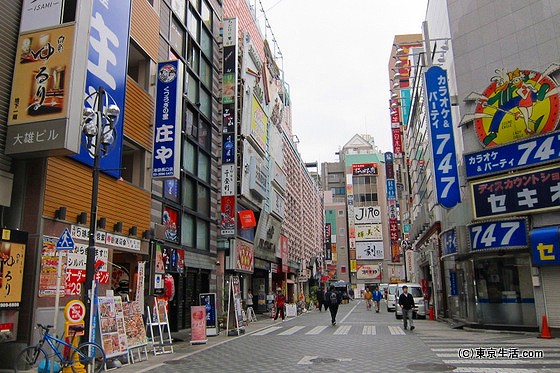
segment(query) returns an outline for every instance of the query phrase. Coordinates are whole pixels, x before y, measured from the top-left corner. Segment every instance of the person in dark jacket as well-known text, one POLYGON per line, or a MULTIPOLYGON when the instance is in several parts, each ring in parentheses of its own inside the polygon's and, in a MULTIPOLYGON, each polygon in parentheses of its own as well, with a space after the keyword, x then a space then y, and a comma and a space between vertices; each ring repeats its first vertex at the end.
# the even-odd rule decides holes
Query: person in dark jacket
POLYGON ((410 323, 410 329, 411 331, 415 329, 412 318, 413 310, 415 307, 415 303, 412 294, 408 293, 408 288, 405 284, 402 288, 403 292, 399 297, 398 303, 402 310, 404 326, 405 331, 407 328, 407 319, 410 323))
POLYGON ((334 285, 331 285, 328 292, 325 295, 325 301, 328 305, 331 315, 331 321, 333 326, 336 325, 336 317, 338 310, 339 305, 342 301, 342 297, 340 293, 336 291, 334 285))
POLYGON ((316 296, 318 304, 318 308, 321 313, 323 307, 324 305, 325 311, 326 311, 328 307, 325 301, 325 293, 323 287, 319 287, 316 292, 316 296))

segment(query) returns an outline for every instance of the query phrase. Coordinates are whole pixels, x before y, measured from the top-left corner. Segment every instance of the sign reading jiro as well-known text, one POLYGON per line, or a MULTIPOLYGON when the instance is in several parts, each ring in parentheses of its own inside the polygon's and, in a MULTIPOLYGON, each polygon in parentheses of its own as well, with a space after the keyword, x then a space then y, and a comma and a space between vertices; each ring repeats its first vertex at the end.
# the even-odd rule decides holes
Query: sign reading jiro
POLYGON ((182 102, 183 65, 179 60, 164 62, 158 63, 158 71, 155 121, 152 178, 179 178, 180 168, 180 141, 182 102))
POLYGON ((460 193, 452 123, 451 104, 446 71, 438 66, 432 66, 425 72, 426 91, 432 148, 434 160, 434 175, 436 183, 437 196, 439 204, 446 208, 451 208, 460 202, 460 193))

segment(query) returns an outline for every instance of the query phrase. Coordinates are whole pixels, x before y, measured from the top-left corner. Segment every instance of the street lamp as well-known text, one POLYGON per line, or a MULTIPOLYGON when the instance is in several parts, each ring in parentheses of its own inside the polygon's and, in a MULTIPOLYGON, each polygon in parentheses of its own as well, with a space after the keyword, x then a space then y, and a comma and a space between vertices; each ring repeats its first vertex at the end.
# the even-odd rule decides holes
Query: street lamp
POLYGON ((95 330, 90 330, 91 326, 91 317, 94 305, 92 301, 94 296, 92 289, 95 272, 98 265, 95 261, 98 195, 100 164, 100 159, 108 154, 112 149, 116 135, 115 124, 121 111, 107 92, 106 94, 104 87, 100 86, 98 90, 86 97, 85 104, 90 104, 92 107, 84 107, 81 126, 84 136, 82 138, 82 144, 93 158, 92 173, 92 185, 89 239, 87 253, 85 286, 83 293, 84 304, 88 305, 86 309, 85 335, 88 335, 88 340, 93 341, 95 334, 95 330))

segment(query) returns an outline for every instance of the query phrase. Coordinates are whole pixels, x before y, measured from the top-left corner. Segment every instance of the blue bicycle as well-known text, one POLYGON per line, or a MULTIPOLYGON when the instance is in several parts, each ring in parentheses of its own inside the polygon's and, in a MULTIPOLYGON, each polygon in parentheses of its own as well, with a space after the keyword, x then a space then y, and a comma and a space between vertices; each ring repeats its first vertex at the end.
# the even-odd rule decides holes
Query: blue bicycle
MULTIPOLYGON (((14 369, 15 372, 31 371, 42 373, 51 373, 51 364, 53 364, 53 373, 57 373, 66 367, 70 367, 74 373, 82 372, 99 373, 104 369, 106 361, 106 356, 102 347, 96 343, 84 342, 75 347, 70 343, 68 343, 50 334, 51 325, 44 326, 37 323, 37 327, 41 329, 42 336, 37 345, 30 346, 21 351, 15 360, 14 369), (52 353, 48 354, 44 347, 45 341, 50 347, 52 353)), ((84 330, 81 328, 76 328, 72 337, 73 340, 76 332, 84 330)))

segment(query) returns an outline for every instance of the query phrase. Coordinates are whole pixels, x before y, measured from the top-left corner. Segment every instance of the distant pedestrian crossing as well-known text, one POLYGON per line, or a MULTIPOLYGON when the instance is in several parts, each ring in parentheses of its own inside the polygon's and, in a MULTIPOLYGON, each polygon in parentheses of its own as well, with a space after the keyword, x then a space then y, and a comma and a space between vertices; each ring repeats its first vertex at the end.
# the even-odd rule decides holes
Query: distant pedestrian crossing
POLYGON ((255 337, 269 335, 287 336, 298 335, 307 335, 311 336, 316 335, 327 335, 325 334, 342 336, 347 335, 367 335, 371 336, 382 335, 405 336, 406 334, 402 327, 389 325, 373 325, 369 324, 363 325, 349 325, 345 324, 334 326, 328 325, 306 326, 299 325, 293 326, 288 326, 284 323, 282 326, 274 325, 252 333, 251 336, 255 337))

